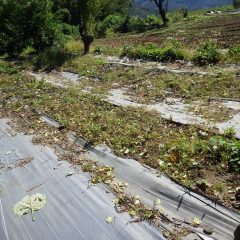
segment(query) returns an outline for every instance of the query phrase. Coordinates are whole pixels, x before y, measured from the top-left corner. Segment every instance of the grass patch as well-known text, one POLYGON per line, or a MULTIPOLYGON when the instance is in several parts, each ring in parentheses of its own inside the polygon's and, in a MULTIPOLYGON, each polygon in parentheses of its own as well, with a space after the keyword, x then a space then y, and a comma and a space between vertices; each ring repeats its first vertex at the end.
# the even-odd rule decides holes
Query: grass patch
POLYGON ((229 48, 228 54, 230 58, 232 61, 232 62, 236 63, 240 63, 240 44, 233 46, 229 48))
POLYGON ((7 62, 0 59, 0 74, 16 74, 18 70, 11 64, 7 62))
MULTIPOLYGON (((75 86, 74 88, 62 89, 47 84, 44 80, 39 81, 16 74, 11 74, 11 65, 5 62, 0 63, 0 83, 1 95, 0 99, 3 111, 10 110, 18 114, 26 113, 25 106, 30 106, 53 117, 72 131, 87 138, 95 145, 104 143, 112 149, 118 156, 135 159, 141 163, 146 164, 158 170, 166 173, 171 177, 187 185, 193 186, 196 180, 207 178, 204 174, 206 166, 216 166, 216 174, 237 174, 239 170, 234 157, 234 148, 221 148, 221 156, 217 160, 209 149, 213 149, 211 142, 212 133, 203 137, 196 127, 181 126, 161 118, 158 113, 145 111, 141 109, 116 107, 102 100, 98 97, 81 93, 81 89, 91 86, 94 93, 104 93, 113 88, 127 87, 129 92, 135 100, 146 103, 157 101, 168 96, 189 99, 215 97, 240 98, 239 77, 234 73, 219 73, 218 77, 197 75, 166 73, 155 69, 133 68, 108 64, 102 57, 84 56, 77 55, 63 63, 61 69, 72 71, 89 78, 81 80, 79 88, 75 86), (231 155, 231 160, 225 157, 231 155)), ((91 165, 83 161, 83 168, 92 173, 92 183, 105 182, 110 183, 113 173, 111 168, 103 168, 95 164, 91 165)), ((220 109, 216 114, 218 118, 230 114, 220 109)), ((226 142, 233 141, 231 135, 225 138, 226 142)), ((213 191, 219 192, 218 186, 213 191)), ((34 124, 38 124, 37 120, 34 124)))
POLYGON ((70 58, 70 56, 66 51, 66 50, 59 46, 54 46, 50 48, 35 56, 33 60, 32 61, 33 64, 36 69, 45 69, 49 70, 58 68, 63 65, 66 60, 70 58))
POLYGON ((99 73, 103 72, 106 65, 106 63, 104 59, 99 57, 100 58, 94 58, 94 57, 90 55, 87 55, 83 56, 77 56, 77 57, 65 62, 65 63, 62 68, 66 70, 78 73, 81 76, 89 76, 91 77, 98 76, 99 73))
POLYGON ((217 15, 206 15, 206 10, 205 12, 201 12, 197 15, 189 11, 189 17, 185 19, 182 19, 176 22, 170 21, 167 28, 163 28, 147 31, 143 33, 137 33, 135 32, 128 34, 115 35, 111 37, 96 40, 95 44, 100 46, 105 49, 104 54, 113 54, 115 55, 126 45, 130 47, 134 47, 139 45, 150 44, 154 44, 160 47, 164 47, 164 44, 170 40, 168 39, 175 39, 179 41, 184 47, 189 48, 190 45, 192 49, 196 49, 201 42, 206 41, 206 39, 212 40, 217 43, 220 48, 227 48, 238 43, 239 43, 239 32, 240 14, 233 15, 227 14, 217 15))

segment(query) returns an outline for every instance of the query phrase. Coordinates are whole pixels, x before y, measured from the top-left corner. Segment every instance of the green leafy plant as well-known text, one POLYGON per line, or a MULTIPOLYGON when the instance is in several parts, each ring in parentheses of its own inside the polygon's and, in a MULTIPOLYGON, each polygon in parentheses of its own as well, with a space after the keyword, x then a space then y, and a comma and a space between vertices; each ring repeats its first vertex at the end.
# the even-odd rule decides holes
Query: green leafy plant
POLYGON ((164 48, 160 48, 156 46, 153 44, 149 44, 146 46, 139 46, 135 48, 125 46, 122 51, 121 56, 122 57, 126 56, 130 58, 137 59, 143 59, 145 60, 156 61, 171 62, 175 60, 180 60, 184 59, 184 55, 182 50, 176 47, 172 44, 167 44, 164 48))
POLYGON ((193 58, 193 62, 198 65, 202 66, 204 65, 215 64, 219 62, 221 58, 221 54, 216 44, 212 42, 204 42, 206 43, 201 44, 199 48, 195 51, 193 58))
POLYGON ((223 161, 227 163, 230 171, 236 172, 240 173, 240 141, 235 139, 228 139, 221 136, 213 136, 209 141, 210 148, 211 158, 217 161, 223 161))

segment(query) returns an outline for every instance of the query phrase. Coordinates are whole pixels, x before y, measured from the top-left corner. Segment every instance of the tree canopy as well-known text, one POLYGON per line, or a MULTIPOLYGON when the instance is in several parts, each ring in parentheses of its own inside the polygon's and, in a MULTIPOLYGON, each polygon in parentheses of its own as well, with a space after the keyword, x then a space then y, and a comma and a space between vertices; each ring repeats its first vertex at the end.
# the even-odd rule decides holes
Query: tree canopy
POLYGON ((30 46, 34 47, 38 52, 45 47, 52 45, 56 37, 57 27, 54 21, 53 14, 51 13, 52 3, 50 0, 17 0, 0 0, 0 30, 1 28, 0 37, 0 54, 8 53, 10 55, 21 53, 22 50, 27 47, 30 46))
POLYGON ((111 0, 56 0, 55 2, 55 6, 59 8, 67 9, 69 11, 70 15, 70 24, 74 25, 79 26, 79 32, 81 36, 82 40, 84 44, 84 53, 88 53, 90 45, 93 41, 93 39, 95 23, 97 19, 101 14, 103 10, 107 5, 110 1, 111 0))
POLYGON ((240 0, 233 0, 233 4, 234 8, 240 8, 240 0))

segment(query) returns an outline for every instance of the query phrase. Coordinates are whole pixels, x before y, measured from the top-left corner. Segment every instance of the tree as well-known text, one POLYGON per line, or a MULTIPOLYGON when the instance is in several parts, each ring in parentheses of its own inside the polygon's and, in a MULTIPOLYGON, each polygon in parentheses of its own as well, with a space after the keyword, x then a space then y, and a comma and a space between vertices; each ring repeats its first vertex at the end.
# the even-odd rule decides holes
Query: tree
POLYGON ((51 12, 52 2, 49 0, 17 0, 0 0, 0 54, 8 53, 10 55, 15 55, 22 52, 23 49, 29 46, 34 47, 38 51, 52 45, 56 37, 57 26, 54 21, 53 16, 51 12))
POLYGON ((240 0, 233 0, 233 4, 234 8, 240 8, 240 0))
POLYGON ((89 52, 90 46, 94 39, 94 29, 97 18, 101 15, 102 11, 107 4, 108 4, 110 0, 55 0, 60 7, 60 8, 64 8, 68 10, 69 11, 71 16, 70 23, 70 24, 74 25, 79 26, 79 32, 82 40, 84 44, 84 50, 83 54, 87 54, 89 52))
POLYGON ((158 8, 158 10, 164 24, 165 26, 169 20, 168 19, 166 16, 166 13, 168 4, 168 0, 153 0, 157 6, 158 8), (163 5, 166 1, 166 6, 164 7, 163 5))

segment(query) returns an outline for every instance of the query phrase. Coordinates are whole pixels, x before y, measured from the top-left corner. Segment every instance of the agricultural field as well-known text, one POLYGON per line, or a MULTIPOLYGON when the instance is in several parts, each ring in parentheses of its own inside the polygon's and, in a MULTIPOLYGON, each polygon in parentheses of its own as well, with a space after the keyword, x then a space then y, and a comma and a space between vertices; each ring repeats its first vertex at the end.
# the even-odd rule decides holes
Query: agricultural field
MULTIPOLYGON (((171 17, 167 26, 139 31, 124 33, 109 31, 109 35, 95 39, 88 54, 81 54, 85 46, 78 37, 70 37, 61 45, 54 45, 37 53, 31 47, 27 48, 18 56, 3 55, 0 60, 0 124, 3 138, 8 134, 3 119, 10 119, 10 128, 19 136, 32 136, 32 141, 25 143, 53 149, 60 162, 68 162, 72 168, 64 177, 70 178, 74 175, 83 174, 89 185, 83 193, 93 186, 104 186, 104 192, 112 194, 118 199, 112 200, 118 213, 128 213, 130 223, 149 222, 162 229, 163 239, 180 240, 191 234, 200 238, 199 232, 221 240, 230 239, 239 221, 240 201, 240 14, 232 11, 211 14, 201 11, 190 13, 187 18, 175 19, 171 17), (226 227, 224 231, 220 227, 226 217, 226 227), (162 202, 165 211, 156 207, 162 202), (212 219, 223 219, 219 222, 213 223, 212 219), (185 213, 188 219, 182 218, 185 213)), ((12 169, 31 164, 30 158, 16 165, 12 169)), ((111 224, 116 220, 109 216, 105 220, 105 224, 111 224)), ((12 142, 16 135, 11 133, 12 142)))
POLYGON ((187 46, 193 49, 196 48, 199 43, 208 39, 213 40, 213 39, 218 43, 220 48, 226 48, 234 45, 239 43, 239 37, 240 31, 239 27, 240 23, 240 19, 239 14, 233 15, 225 14, 215 16, 203 15, 190 16, 189 19, 177 21, 172 23, 169 23, 169 27, 158 30, 152 30, 148 32, 139 33, 115 36, 105 39, 100 39, 94 43, 97 46, 101 46, 111 52, 111 48, 115 51, 120 48, 127 44, 128 46, 142 44, 153 43, 159 46, 163 46, 168 41, 172 39, 181 42, 185 46, 187 46))

